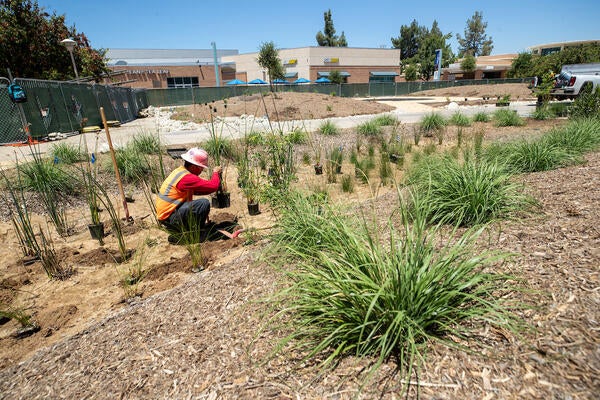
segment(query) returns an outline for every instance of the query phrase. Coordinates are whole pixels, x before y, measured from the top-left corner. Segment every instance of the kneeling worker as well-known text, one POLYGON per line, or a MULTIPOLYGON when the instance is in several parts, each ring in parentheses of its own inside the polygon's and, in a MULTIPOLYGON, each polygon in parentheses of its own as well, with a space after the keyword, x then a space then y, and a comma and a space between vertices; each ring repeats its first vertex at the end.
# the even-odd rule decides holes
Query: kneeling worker
POLYGON ((156 201, 156 210, 158 220, 173 233, 180 233, 204 228, 210 211, 210 201, 204 198, 194 200, 193 195, 206 195, 217 191, 220 185, 221 166, 215 167, 210 181, 203 179, 198 176, 207 167, 208 155, 206 151, 195 147, 190 149, 180 157, 184 160, 184 165, 177 168, 167 177, 161 186, 156 201))

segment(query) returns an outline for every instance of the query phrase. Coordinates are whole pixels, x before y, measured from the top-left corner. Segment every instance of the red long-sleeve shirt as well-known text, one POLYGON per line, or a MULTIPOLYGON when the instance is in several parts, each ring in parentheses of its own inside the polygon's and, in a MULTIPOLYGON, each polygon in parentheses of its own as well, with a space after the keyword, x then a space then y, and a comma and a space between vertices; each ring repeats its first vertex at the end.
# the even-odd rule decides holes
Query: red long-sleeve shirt
POLYGON ((178 182, 176 186, 178 190, 185 191, 192 191, 196 195, 204 195, 212 193, 216 191, 219 187, 220 181, 219 174, 215 172, 210 180, 203 179, 191 173, 186 175, 178 182))

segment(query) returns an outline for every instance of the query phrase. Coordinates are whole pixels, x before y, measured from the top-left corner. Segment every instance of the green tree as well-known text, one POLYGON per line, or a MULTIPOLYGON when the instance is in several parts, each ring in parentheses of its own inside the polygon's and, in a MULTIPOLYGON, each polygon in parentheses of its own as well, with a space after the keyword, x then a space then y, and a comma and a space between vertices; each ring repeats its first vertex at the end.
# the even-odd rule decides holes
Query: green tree
POLYGON ((531 77, 530 72, 533 68, 533 55, 529 52, 522 52, 511 62, 511 69, 507 73, 508 78, 518 77, 531 77))
POLYGON ((259 54, 257 59, 257 63, 263 68, 267 70, 271 87, 271 91, 273 88, 273 80, 278 79, 284 79, 284 70, 280 57, 279 59, 278 50, 274 42, 271 41, 262 43, 259 49, 259 54))
POLYGON ((436 49, 442 49, 442 67, 444 67, 454 60, 454 55, 447 40, 452 37, 452 33, 443 34, 439 28, 437 21, 434 20, 432 27, 424 36, 419 46, 419 49, 416 56, 410 61, 417 63, 419 66, 420 77, 424 80, 429 80, 433 75, 435 68, 435 53, 436 49))
POLYGON ((476 69, 476 59, 471 53, 467 53, 461 62, 461 68, 464 73, 471 73, 475 71, 476 69))
POLYGON ((413 20, 410 25, 402 25, 400 28, 400 36, 396 38, 391 38, 391 41, 394 48, 400 49, 401 55, 401 60, 409 59, 415 56, 418 51, 420 43, 429 30, 424 26, 419 26, 416 20, 413 20))
POLYGON ((339 70, 334 70, 330 71, 328 79, 333 83, 338 84, 344 83, 344 78, 339 70))
POLYGON ((324 32, 319 31, 316 35, 316 40, 319 46, 338 47, 346 47, 348 46, 346 38, 344 32, 338 37, 335 30, 330 9, 324 13, 324 32))
POLYGON ((406 81, 416 81, 418 78, 418 70, 416 66, 411 64, 409 64, 405 69, 405 73, 404 71, 406 81))
POLYGON ((66 27, 65 22, 65 16, 46 12, 45 8, 39 6, 37 0, 0 0, 0 71, 9 68, 14 76, 41 79, 70 79, 74 77, 74 73, 69 53, 60 40, 70 37, 77 42, 74 52, 75 61, 81 76, 92 76, 97 79, 103 74, 109 71, 106 65, 105 58, 106 50, 92 48, 87 37, 82 33, 78 33, 74 27, 66 27))
POLYGON ((471 18, 467 20, 467 25, 464 31, 464 38, 458 34, 456 35, 459 45, 458 55, 461 57, 468 53, 472 54, 474 56, 485 56, 490 54, 493 48, 493 41, 491 37, 488 37, 485 31, 488 23, 483 21, 482 12, 476 11, 471 18))

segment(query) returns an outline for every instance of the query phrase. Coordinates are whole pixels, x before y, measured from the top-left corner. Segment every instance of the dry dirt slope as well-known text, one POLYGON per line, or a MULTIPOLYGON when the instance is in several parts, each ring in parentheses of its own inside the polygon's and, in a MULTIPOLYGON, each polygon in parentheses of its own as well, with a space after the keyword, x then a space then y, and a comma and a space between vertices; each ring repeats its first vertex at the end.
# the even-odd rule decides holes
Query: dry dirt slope
MULTIPOLYGON (((78 334, 40 351, 30 359, 0 372, 0 398, 211 398, 352 398, 365 378, 359 372, 369 361, 344 360, 338 368, 321 376, 312 371, 309 363, 293 370, 297 354, 287 354, 266 364, 260 364, 279 333, 270 331, 260 332, 257 328, 265 322, 262 305, 253 301, 273 291, 276 274, 265 265, 251 263, 263 242, 233 262, 194 276, 182 286, 140 301, 78 334)), ((494 241, 498 248, 520 254, 513 262, 503 266, 507 272, 520 275, 534 291, 523 300, 537 307, 522 315, 537 329, 518 338, 506 332, 482 331, 482 338, 491 348, 473 347, 473 354, 431 346, 431 353, 418 379, 423 399, 595 399, 600 391, 600 270, 600 222, 598 178, 600 174, 600 153, 588 155, 587 164, 523 177, 524 181, 541 203, 540 214, 503 224, 494 241)), ((395 398, 403 384, 394 373, 394 363, 388 363, 363 390, 363 398, 395 398)))

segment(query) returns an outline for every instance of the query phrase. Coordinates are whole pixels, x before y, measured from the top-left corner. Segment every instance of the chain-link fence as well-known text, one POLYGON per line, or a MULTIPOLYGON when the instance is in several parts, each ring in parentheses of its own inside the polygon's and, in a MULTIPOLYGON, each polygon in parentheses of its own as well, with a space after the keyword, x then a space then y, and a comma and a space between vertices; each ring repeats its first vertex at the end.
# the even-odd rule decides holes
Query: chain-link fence
POLYGON ((19 84, 26 92, 28 101, 24 103, 14 104, 9 98, 6 86, 0 88, 0 143, 4 144, 11 143, 24 142, 28 140, 28 136, 35 140, 44 139, 54 132, 78 134, 84 126, 102 126, 100 107, 103 107, 107 120, 122 123, 132 121, 137 117, 139 110, 148 107, 145 90, 92 84, 22 79, 15 79, 15 83, 19 84))
MULTIPOLYGON (((334 94, 341 97, 375 97, 404 95, 419 91, 456 86, 483 84, 487 85, 491 84, 520 83, 529 82, 531 78, 516 78, 512 79, 493 79, 471 80, 415 82, 381 83, 337 84, 279 84, 273 86, 274 90, 279 91, 308 92, 327 94, 334 94)), ((189 88, 147 89, 147 102, 155 107, 168 106, 174 106, 205 103, 239 95, 250 95, 271 90, 269 85, 236 85, 231 87, 189 88)))
MULTIPOLYGON (((135 89, 93 84, 23 79, 15 79, 16 83, 22 86, 29 100, 25 103, 15 104, 10 101, 6 86, 0 88, 0 144, 28 141, 27 127, 32 139, 44 139, 54 132, 69 133, 76 133, 81 131, 82 126, 102 126, 99 108, 103 107, 107 120, 123 123, 134 120, 140 110, 149 106, 172 106, 207 103, 213 101, 241 95, 250 95, 271 90, 270 85, 243 85, 237 86, 160 89, 135 89)), ((448 81, 382 83, 346 84, 285 84, 272 86, 277 91, 312 92, 326 94, 332 94, 342 97, 379 97, 404 95, 419 91, 448 87, 480 84, 529 83, 530 77, 516 79, 495 79, 448 81)))

